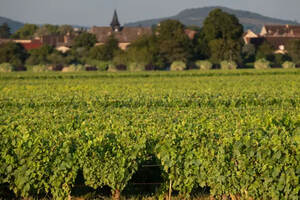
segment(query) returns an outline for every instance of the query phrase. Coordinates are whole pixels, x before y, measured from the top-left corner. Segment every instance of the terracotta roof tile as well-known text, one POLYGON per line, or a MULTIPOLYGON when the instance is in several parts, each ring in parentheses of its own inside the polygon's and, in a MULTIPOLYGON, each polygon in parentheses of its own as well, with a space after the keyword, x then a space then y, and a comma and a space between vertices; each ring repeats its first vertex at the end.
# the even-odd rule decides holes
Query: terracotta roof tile
POLYGON ((29 43, 20 43, 26 50, 30 50, 39 48, 43 45, 41 41, 39 40, 33 40, 29 43))
POLYGON ((185 29, 185 33, 191 40, 194 39, 195 35, 196 35, 197 31, 190 29, 185 29))
POLYGON ((300 26, 298 25, 265 25, 264 27, 266 28, 267 34, 265 35, 270 36, 291 36, 300 37, 300 26))
POLYGON ((98 42, 102 43, 106 42, 108 38, 112 35, 121 43, 130 43, 134 41, 143 35, 150 35, 152 34, 152 30, 151 27, 124 27, 118 32, 114 32, 111 27, 92 27, 91 32, 92 33, 96 35, 98 42))

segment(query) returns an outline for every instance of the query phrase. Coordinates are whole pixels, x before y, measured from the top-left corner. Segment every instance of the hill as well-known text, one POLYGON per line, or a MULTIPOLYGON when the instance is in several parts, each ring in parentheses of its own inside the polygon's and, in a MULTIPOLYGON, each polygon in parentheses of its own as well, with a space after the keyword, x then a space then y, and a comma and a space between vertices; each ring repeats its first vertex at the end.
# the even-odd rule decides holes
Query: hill
POLYGON ((8 18, 2 17, 0 15, 0 25, 4 24, 2 23, 7 23, 10 28, 12 33, 14 33, 16 31, 20 28, 24 26, 24 23, 12 20, 8 18))
POLYGON ((247 11, 230 9, 230 8, 216 6, 214 7, 206 7, 200 8, 186 9, 177 14, 177 15, 165 18, 161 18, 146 20, 125 24, 125 26, 151 26, 157 24, 161 21, 168 19, 175 19, 180 21, 184 24, 188 26, 201 26, 204 20, 213 9, 219 8, 228 13, 233 14, 239 18, 241 24, 243 24, 245 30, 250 29, 256 32, 260 32, 261 28, 264 24, 297 24, 295 21, 278 19, 261 15, 256 13, 247 11))

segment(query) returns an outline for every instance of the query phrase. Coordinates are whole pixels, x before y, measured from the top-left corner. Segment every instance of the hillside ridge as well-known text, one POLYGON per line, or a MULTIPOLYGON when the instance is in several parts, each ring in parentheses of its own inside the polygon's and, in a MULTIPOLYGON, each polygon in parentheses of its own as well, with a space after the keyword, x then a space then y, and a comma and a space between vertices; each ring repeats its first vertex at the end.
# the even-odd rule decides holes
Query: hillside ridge
POLYGON ((125 24, 125 26, 151 26, 157 24, 161 21, 168 19, 175 19, 180 21, 187 26, 202 26, 203 22, 210 12, 214 9, 219 8, 228 13, 233 14, 239 18, 240 22, 244 27, 245 30, 250 29, 255 32, 259 32, 264 24, 299 24, 296 22, 291 20, 287 20, 270 17, 264 15, 249 11, 229 8, 221 6, 209 6, 211 7, 191 8, 185 9, 181 11, 176 15, 168 17, 151 19, 134 22, 125 24))

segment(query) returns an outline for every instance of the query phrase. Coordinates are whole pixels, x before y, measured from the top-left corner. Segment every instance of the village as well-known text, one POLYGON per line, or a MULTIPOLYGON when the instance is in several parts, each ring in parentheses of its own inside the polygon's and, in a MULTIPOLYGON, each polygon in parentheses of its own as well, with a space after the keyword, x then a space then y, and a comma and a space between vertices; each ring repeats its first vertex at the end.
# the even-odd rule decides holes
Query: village
MULTIPOLYGON (((119 46, 122 50, 126 50, 126 49, 132 42, 136 41, 139 37, 153 34, 153 31, 151 27, 122 27, 119 21, 118 16, 115 10, 111 24, 108 26, 100 27, 94 26, 87 30, 76 28, 71 33, 69 32, 64 35, 52 34, 54 35, 45 35, 31 39, 6 39, 0 38, 0 44, 8 42, 13 42, 21 44, 26 50, 38 49, 44 44, 52 46, 56 48, 56 50, 63 52, 61 53, 66 53, 70 48, 72 46, 72 42, 76 36, 83 32, 87 32, 95 35, 97 39, 97 43, 94 45, 103 45, 107 41, 109 37, 113 35, 119 42, 119 46)), ((193 39, 196 32, 195 30, 185 29, 186 34, 188 35, 190 39, 193 39)))
MULTIPOLYGON (((259 59, 264 59, 273 62, 273 66, 277 67, 281 65, 286 61, 293 61, 295 66, 299 66, 298 57, 294 59, 289 55, 288 48, 294 42, 300 41, 300 25, 282 25, 264 24, 260 33, 256 33, 251 30, 245 30, 241 36, 244 41, 237 45, 241 49, 236 51, 240 51, 239 55, 231 55, 226 58, 211 59, 213 56, 206 53, 208 44, 201 47, 200 41, 202 36, 200 27, 183 27, 183 32, 190 41, 193 49, 203 48, 199 52, 192 50, 194 55, 179 57, 165 62, 164 67, 158 65, 152 60, 148 61, 147 60, 138 61, 134 60, 131 62, 145 65, 144 69, 168 69, 174 61, 183 62, 183 67, 176 68, 190 69, 197 68, 217 68, 222 60, 234 61, 234 66, 228 68, 234 68, 238 67, 245 68, 254 67, 254 64, 248 64, 254 62, 259 59), (209 67, 203 67, 191 64, 190 60, 198 61, 205 60, 209 60, 209 67)), ((128 47, 145 37, 158 36, 159 34, 158 29, 161 23, 155 24, 151 27, 132 27, 122 26, 118 17, 117 11, 115 10, 111 21, 110 26, 94 26, 88 29, 68 27, 68 31, 57 33, 48 33, 30 36, 32 38, 19 38, 15 39, 5 38, 0 38, 0 45, 13 42, 20 45, 27 51, 37 50, 46 45, 51 47, 63 57, 70 54, 77 56, 76 54, 70 52, 74 48, 76 38, 83 34, 88 34, 87 39, 94 40, 88 36, 93 36, 95 40, 92 45, 94 47, 100 46, 104 46, 109 43, 112 39, 116 42, 118 47, 108 47, 119 49, 124 52, 127 52, 128 47)), ((109 61, 113 62, 115 66, 114 69, 119 70, 127 69, 129 64, 120 60, 129 60, 123 56, 119 56, 115 59, 116 55, 104 56, 107 52, 103 52, 104 47, 100 50, 99 49, 91 50, 95 56, 90 56, 85 52, 83 57, 92 57, 93 61, 89 62, 75 60, 71 61, 70 64, 85 64, 87 70, 109 69, 109 61), (112 60, 118 60, 116 63, 112 60), (98 61, 102 62, 100 65, 98 61)), ((41 64, 52 64, 46 61, 41 63, 37 62, 30 63, 30 65, 41 64)), ((65 65, 65 63, 57 61, 54 65, 65 65)), ((57 70, 62 70, 63 66, 53 68, 57 70)), ((21 71, 26 68, 20 67, 21 71)), ((107 50, 111 51, 117 52, 113 50, 107 50)))

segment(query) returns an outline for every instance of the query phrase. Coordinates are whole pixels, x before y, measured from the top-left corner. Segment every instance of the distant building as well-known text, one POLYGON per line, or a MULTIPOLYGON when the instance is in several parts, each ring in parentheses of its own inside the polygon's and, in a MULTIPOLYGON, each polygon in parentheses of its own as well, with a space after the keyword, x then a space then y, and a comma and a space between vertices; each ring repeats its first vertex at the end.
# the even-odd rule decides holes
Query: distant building
POLYGON ((0 45, 4 43, 13 42, 20 44, 27 50, 37 49, 41 47, 43 45, 47 45, 51 46, 64 53, 68 51, 72 45, 72 42, 74 39, 79 33, 75 32, 76 33, 68 33, 65 35, 54 34, 52 35, 46 35, 32 39, 0 39, 0 45))
POLYGON ((66 35, 55 34, 51 35, 46 35, 39 38, 42 43, 45 44, 55 47, 65 46, 70 47, 72 44, 73 39, 76 37, 76 34, 67 33, 66 35))
POLYGON ((250 30, 246 30, 248 31, 243 34, 243 39, 245 43, 245 44, 249 44, 251 39, 254 38, 256 38, 260 36, 258 35, 252 31, 250 30))
POLYGON ((279 53, 283 54, 287 53, 286 48, 287 44, 291 41, 296 40, 300 40, 300 26, 294 25, 264 25, 259 35, 256 34, 251 31, 246 32, 243 37, 245 44, 249 44, 250 43, 256 45, 254 46, 258 46, 266 42, 268 42, 275 50, 274 54, 275 53, 279 53))
MULTIPOLYGON (((113 35, 119 42, 119 47, 124 50, 129 46, 127 45, 129 45, 140 37, 146 35, 150 35, 154 32, 153 31, 151 27, 122 27, 120 24, 116 10, 115 9, 112 21, 109 28, 108 26, 102 27, 93 26, 90 31, 93 34, 95 34, 98 42, 96 45, 102 45, 107 41, 109 37, 113 35)), ((192 40, 197 32, 193 30, 189 29, 186 29, 185 32, 191 40, 192 40)))
POLYGON ((34 39, 32 40, 14 40, 14 42, 21 44, 26 50, 30 50, 40 48, 43 44, 40 40, 34 39))
POLYGON ((71 48, 67 46, 58 46, 60 47, 56 47, 56 50, 60 52, 64 53, 68 52, 71 48))
POLYGON ((32 40, 27 40, 11 39, 0 39, 0 45, 5 43, 12 42, 17 43, 23 46, 25 49, 29 51, 30 50, 39 48, 43 45, 41 41, 39 40, 34 39, 32 40))
POLYGON ((185 29, 185 33, 191 40, 194 39, 194 38, 197 33, 197 31, 190 29, 185 29))
POLYGON ((300 26, 296 25, 267 25, 263 26, 261 31, 260 36, 269 37, 300 37, 300 26))
POLYGON ((144 35, 151 35, 152 31, 151 27, 122 27, 120 24, 116 10, 115 9, 112 21, 110 25, 112 26, 108 27, 99 27, 93 26, 90 31, 91 33, 96 35, 97 41, 98 43, 95 45, 101 45, 105 43, 107 41, 109 37, 113 35, 119 42, 119 47, 123 50, 127 48, 127 46, 140 37, 144 35))

